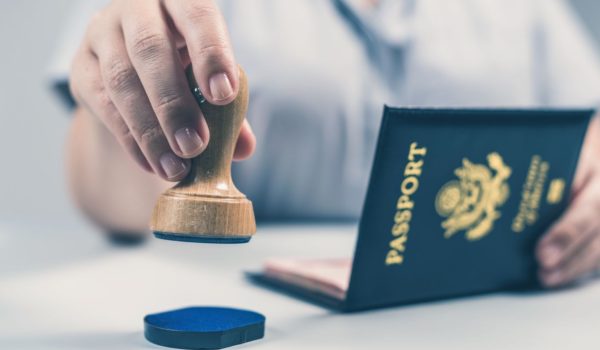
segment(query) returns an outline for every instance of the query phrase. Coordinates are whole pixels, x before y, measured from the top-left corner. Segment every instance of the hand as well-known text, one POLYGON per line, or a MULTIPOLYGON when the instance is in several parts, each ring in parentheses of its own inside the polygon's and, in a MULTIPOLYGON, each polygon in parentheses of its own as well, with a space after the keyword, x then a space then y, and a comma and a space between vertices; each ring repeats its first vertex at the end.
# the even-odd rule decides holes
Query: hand
MULTIPOLYGON (((238 90, 238 71, 221 14, 212 0, 115 0, 93 18, 72 65, 70 80, 71 91, 78 104, 102 122, 131 156, 144 168, 169 181, 180 181, 190 170, 190 159, 200 154, 209 142, 209 131, 201 111, 191 92, 183 69, 191 63, 201 91, 209 103, 223 105, 234 101, 238 90)), ((255 140, 248 123, 244 122, 238 140, 234 158, 240 159, 250 156, 255 146, 255 140)))
POLYGON ((595 116, 590 125, 583 146, 578 167, 573 185, 573 198, 567 210, 559 221, 552 226, 538 244, 536 253, 540 268, 539 277, 545 287, 558 287, 575 282, 582 277, 595 273, 600 267, 600 118, 595 116))

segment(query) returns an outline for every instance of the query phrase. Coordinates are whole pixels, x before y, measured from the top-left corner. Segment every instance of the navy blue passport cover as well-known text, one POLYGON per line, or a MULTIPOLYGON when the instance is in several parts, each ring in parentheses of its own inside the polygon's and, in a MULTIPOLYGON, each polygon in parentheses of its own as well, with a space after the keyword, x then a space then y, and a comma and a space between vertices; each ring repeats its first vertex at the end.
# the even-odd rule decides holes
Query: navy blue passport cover
POLYGON ((475 110, 453 109, 410 109, 385 107, 368 190, 361 217, 350 282, 345 301, 337 301, 311 293, 303 293, 299 287, 286 288, 285 284, 258 275, 254 278, 342 311, 353 311, 511 289, 532 288, 536 286, 536 265, 533 252, 536 241, 561 214, 568 204, 570 188, 578 160, 581 146, 593 110, 475 110))

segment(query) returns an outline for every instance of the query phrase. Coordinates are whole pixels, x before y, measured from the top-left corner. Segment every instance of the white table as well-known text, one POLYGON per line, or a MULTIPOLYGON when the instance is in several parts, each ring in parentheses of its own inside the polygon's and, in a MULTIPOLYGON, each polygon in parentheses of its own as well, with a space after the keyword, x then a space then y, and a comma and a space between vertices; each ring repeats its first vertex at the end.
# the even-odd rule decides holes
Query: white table
POLYGON ((204 245, 151 240, 141 248, 110 248, 89 226, 50 228, 35 224, 4 226, 0 222, 0 349, 144 349, 159 348, 144 340, 142 319, 145 314, 191 305, 225 305, 256 310, 267 316, 266 338, 238 347, 266 349, 448 349, 600 349, 600 283, 589 284, 584 287, 543 294, 500 294, 351 314, 337 314, 254 285, 243 278, 243 270, 258 268, 265 258, 273 256, 346 256, 352 254, 355 237, 355 226, 302 226, 276 225, 259 227, 259 233, 249 244, 233 246, 204 245))

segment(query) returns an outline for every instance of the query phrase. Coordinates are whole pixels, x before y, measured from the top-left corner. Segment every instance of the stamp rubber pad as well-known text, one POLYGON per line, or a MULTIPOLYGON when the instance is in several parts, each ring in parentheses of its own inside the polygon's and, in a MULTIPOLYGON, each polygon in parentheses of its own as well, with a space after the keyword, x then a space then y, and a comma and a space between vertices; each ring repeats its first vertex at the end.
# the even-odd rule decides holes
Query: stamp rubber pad
POLYGON ((144 318, 144 334, 147 340, 155 344, 172 348, 189 349, 220 349, 259 339, 264 336, 265 322, 265 317, 258 313, 246 310, 222 307, 190 307, 148 315, 144 318))

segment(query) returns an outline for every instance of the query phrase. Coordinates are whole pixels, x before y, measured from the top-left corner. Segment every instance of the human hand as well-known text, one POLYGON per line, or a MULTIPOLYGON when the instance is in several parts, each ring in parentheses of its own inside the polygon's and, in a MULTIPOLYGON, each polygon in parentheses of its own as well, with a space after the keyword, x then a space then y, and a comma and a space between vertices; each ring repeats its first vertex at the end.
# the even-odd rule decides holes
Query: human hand
POLYGON ((562 286, 575 282, 581 278, 597 272, 600 267, 600 117, 595 117, 590 124, 582 149, 578 167, 573 184, 573 198, 567 210, 563 215, 548 231, 538 243, 536 253, 539 266, 539 278, 543 285, 550 288, 562 286))
MULTIPOLYGON (((183 179, 190 169, 190 158, 197 156, 205 149, 210 137, 206 122, 188 84, 184 70, 189 64, 193 64, 194 76, 206 100, 211 104, 224 105, 234 101, 238 91, 238 68, 235 62, 224 21, 213 0, 114 0, 92 19, 71 67, 70 84, 72 93, 77 102, 103 123, 135 161, 148 171, 152 171, 165 180, 176 181, 183 179)), ((246 120, 240 132, 234 156, 235 160, 246 158, 254 151, 255 138, 246 120)))

